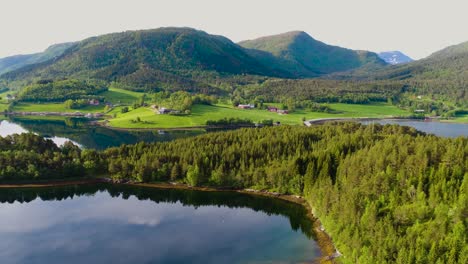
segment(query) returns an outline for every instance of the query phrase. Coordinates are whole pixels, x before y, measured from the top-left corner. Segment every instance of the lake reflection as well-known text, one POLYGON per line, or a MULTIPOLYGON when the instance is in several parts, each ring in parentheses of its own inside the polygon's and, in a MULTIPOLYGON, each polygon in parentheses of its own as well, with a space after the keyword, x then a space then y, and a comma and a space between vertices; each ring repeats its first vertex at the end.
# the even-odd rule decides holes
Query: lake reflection
POLYGON ((3 263, 262 263, 280 262, 293 263, 313 260, 321 254, 310 233, 311 223, 305 216, 306 210, 301 206, 280 200, 228 192, 205 192, 174 190, 165 190, 123 186, 101 185, 97 187, 90 186, 35 189, 18 189, 0 190, 0 258, 3 263))
MULTIPOLYGON (((0 122, 0 136, 3 137, 14 134, 19 134, 31 132, 24 128, 20 125, 4 120, 0 122)), ((76 142, 71 139, 62 137, 55 136, 51 137, 45 137, 52 140, 56 145, 61 146, 66 142, 69 141, 73 142, 76 145, 82 147, 82 145, 76 142)))
POLYGON ((143 131, 131 131, 115 130, 103 127, 89 125, 88 120, 72 118, 61 120, 39 120, 23 118, 15 118, 13 119, 0 121, 0 136, 5 136, 17 133, 24 133, 31 132, 52 139, 56 144, 60 145, 69 140, 82 147, 96 149, 100 150, 125 144, 135 144, 142 141, 145 142, 170 141, 175 139, 198 135, 205 132, 201 130, 166 131, 162 132, 157 130, 143 131))
POLYGON ((396 120, 388 119, 383 120, 369 121, 361 122, 364 124, 368 124, 377 123, 385 125, 386 124, 395 124, 403 126, 408 126, 413 127, 418 130, 426 133, 433 134, 439 136, 445 137, 449 137, 468 136, 468 124, 462 123, 452 123, 432 121, 408 120, 402 120, 394 119, 396 120))

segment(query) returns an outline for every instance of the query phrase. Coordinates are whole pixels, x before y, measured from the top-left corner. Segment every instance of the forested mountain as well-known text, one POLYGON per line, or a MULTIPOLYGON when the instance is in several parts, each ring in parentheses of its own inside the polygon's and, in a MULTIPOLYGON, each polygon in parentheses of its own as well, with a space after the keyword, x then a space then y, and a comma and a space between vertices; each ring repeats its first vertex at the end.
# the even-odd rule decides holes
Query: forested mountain
POLYGON ((0 76, 0 85, 13 89, 21 89, 42 80, 83 79, 88 80, 93 79, 103 81, 115 87, 148 92, 165 90, 170 92, 182 90, 193 93, 214 94, 225 97, 229 96, 251 101, 257 97, 277 102, 286 97, 298 98, 302 100, 335 101, 337 97, 351 96, 353 102, 378 101, 394 101, 405 94, 421 95, 439 102, 456 102, 456 108, 465 108, 468 101, 468 42, 447 48, 430 56, 425 59, 395 66, 388 65, 374 53, 365 51, 357 51, 328 45, 314 39, 306 33, 298 31, 243 42, 236 44, 224 37, 212 35, 190 28, 161 28, 149 30, 130 31, 93 37, 74 44, 59 57, 36 64, 28 65, 0 76), (318 77, 335 81, 319 80, 304 80, 310 77, 318 77))
POLYGON ((406 91, 439 99, 456 102, 461 105, 466 105, 468 101, 468 41, 457 45, 451 46, 440 51, 434 53, 427 58, 401 65, 396 65, 388 67, 372 72, 364 71, 359 69, 342 73, 330 74, 327 78, 334 79, 356 81, 356 80, 367 81, 379 80, 388 83, 392 82, 396 83, 400 83, 406 87, 406 91))
POLYGON ((49 47, 44 51, 39 53, 23 55, 19 55, 11 56, 3 58, 0 58, 0 75, 4 73, 12 71, 23 67, 29 65, 44 62, 48 60, 56 58, 63 54, 65 51, 67 49, 74 45, 74 43, 63 43, 61 44, 56 44, 49 47))
POLYGON ((395 65, 398 64, 402 64, 407 63, 413 61, 411 58, 399 51, 388 51, 386 52, 382 52, 378 53, 378 56, 382 59, 389 64, 395 65))
POLYGON ((15 135, 0 139, 0 181, 32 181, 92 175, 107 175, 116 180, 152 182, 176 181, 195 186, 214 186, 257 189, 304 196, 309 202, 343 256, 337 260, 342 263, 468 263, 468 176, 467 169, 468 141, 467 137, 443 138, 424 134, 412 128, 393 125, 372 125, 366 126, 356 123, 344 123, 310 127, 273 127, 258 129, 245 129, 227 132, 215 133, 163 143, 125 145, 100 152, 88 149, 83 150, 67 142, 61 149, 50 141, 33 134, 15 135))
POLYGON ((304 32, 293 32, 241 43, 245 48, 221 36, 210 35, 204 32, 189 28, 161 28, 151 30, 131 31, 109 34, 90 38, 79 42, 55 60, 28 66, 0 76, 15 89, 42 79, 79 78, 104 80, 128 89, 182 89, 190 91, 210 90, 219 77, 253 75, 286 78, 314 77, 329 73, 363 67, 381 66, 385 64, 375 53, 351 50, 327 45, 312 38, 304 32))
POLYGON ((376 53, 365 51, 357 51, 335 46, 328 45, 313 38, 305 32, 299 31, 294 31, 287 33, 250 40, 240 42, 239 45, 252 50, 251 53, 265 63, 279 69, 285 69, 295 75, 295 77, 315 77, 329 73, 345 71, 365 66, 369 69, 387 64, 379 58, 376 53), (266 55, 259 52, 260 51, 266 52, 266 55))
POLYGON ((131 31, 109 34, 90 38, 77 43, 56 60, 30 66, 1 76, 10 81, 30 81, 39 79, 74 78, 99 79, 107 81, 114 81, 125 87, 163 88, 173 86, 207 86, 194 81, 198 75, 209 75, 213 73, 237 74, 253 74, 269 76, 285 76, 286 74, 269 68, 247 53, 245 49, 226 38, 221 36, 210 35, 204 32, 188 28, 161 28, 152 30, 131 31))
POLYGON ((459 55, 466 55, 467 52, 468 54, 468 41, 455 45, 453 45, 445 48, 430 55, 429 58, 441 58, 445 57, 445 58, 449 57, 453 57, 459 55))

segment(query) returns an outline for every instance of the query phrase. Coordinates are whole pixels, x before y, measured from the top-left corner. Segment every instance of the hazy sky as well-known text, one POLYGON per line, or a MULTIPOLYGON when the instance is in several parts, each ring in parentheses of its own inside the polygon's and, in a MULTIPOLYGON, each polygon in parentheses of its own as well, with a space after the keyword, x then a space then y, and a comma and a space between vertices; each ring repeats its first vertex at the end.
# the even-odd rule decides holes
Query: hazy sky
POLYGON ((242 40, 294 30, 303 30, 315 38, 324 42, 349 48, 376 51, 400 50, 417 59, 424 57, 442 48, 468 40, 468 0, 290 0, 286 1, 266 0, 73 0, 0 0, 0 57, 41 51, 51 44, 79 40, 99 34, 129 30, 155 28, 165 26, 186 26, 225 36, 236 42, 242 40))

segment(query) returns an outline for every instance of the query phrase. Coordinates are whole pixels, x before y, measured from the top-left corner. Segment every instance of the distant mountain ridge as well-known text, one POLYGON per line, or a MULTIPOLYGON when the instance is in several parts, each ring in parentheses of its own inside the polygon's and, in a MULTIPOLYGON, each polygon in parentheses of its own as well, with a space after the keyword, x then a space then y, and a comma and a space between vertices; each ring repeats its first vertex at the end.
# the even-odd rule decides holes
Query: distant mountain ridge
POLYGON ((171 28, 155 29, 114 33, 88 38, 73 45, 54 60, 44 60, 37 64, 31 64, 0 76, 2 79, 22 85, 41 79, 72 78, 89 78, 115 82, 127 87, 151 89, 164 88, 171 86, 182 86, 186 87, 207 86, 200 82, 200 76, 213 76, 219 74, 241 75, 245 74, 284 78, 302 78, 315 77, 334 72, 364 67, 380 67, 386 65, 375 53, 364 51, 356 51, 328 45, 314 39, 304 32, 299 31, 243 42, 239 45, 222 36, 211 35, 203 31, 187 28, 171 28))
POLYGON ((382 59, 389 64, 395 65, 400 64, 408 63, 414 61, 413 59, 399 51, 389 51, 385 52, 382 52, 378 53, 378 56, 382 59))
POLYGON ((441 94, 453 99, 461 104, 466 104, 468 101, 468 42, 463 42, 440 50, 423 59, 403 64, 399 64, 384 68, 371 72, 358 69, 348 72, 331 74, 325 78, 338 80, 357 81, 381 81, 389 83, 400 83, 405 86, 405 89, 420 94, 432 95, 441 94))
POLYGON ((357 51, 335 46, 328 45, 313 38, 303 31, 293 31, 285 33, 271 36, 262 37, 257 39, 239 42, 238 44, 246 48, 251 49, 254 54, 260 51, 268 53, 271 57, 266 57, 256 56, 263 62, 276 68, 282 68, 292 73, 297 77, 314 77, 335 72, 345 71, 365 66, 383 67, 386 63, 379 58, 377 54, 367 51, 357 51))
POLYGON ((266 80, 279 78, 296 79, 319 77, 325 79, 372 82, 377 81, 393 88, 396 83, 402 91, 410 90, 419 94, 442 94, 461 101, 468 101, 468 42, 448 47, 431 55, 425 59, 391 66, 378 57, 376 53, 365 51, 358 51, 329 45, 314 39, 305 32, 295 31, 241 42, 237 44, 226 38, 190 28, 171 28, 156 29, 113 33, 89 38, 74 44, 48 59, 0 75, 0 82, 3 86, 13 89, 20 89, 26 85, 42 80, 73 79, 92 79, 101 80, 120 88, 143 91, 173 91, 184 90, 189 92, 228 95, 241 86, 261 84, 266 80))
POLYGON ((5 73, 19 69, 26 66, 43 62, 57 57, 61 55, 67 49, 75 44, 71 42, 69 43, 64 43, 52 45, 44 51, 39 53, 20 55, 16 55, 3 58, 0 58, 0 75, 5 73))
POLYGON ((286 77, 287 73, 276 71, 265 65, 252 56, 243 48, 224 37, 209 34, 205 32, 189 28, 161 28, 149 30, 131 31, 108 34, 89 38, 79 42, 65 52, 55 60, 27 66, 0 76, 9 82, 16 82, 20 86, 42 79, 73 78, 85 78, 98 79, 117 83, 130 89, 161 89, 178 87, 190 90, 196 87, 207 87, 202 83, 198 82, 198 76, 210 76, 214 73, 240 75, 245 74, 286 77))

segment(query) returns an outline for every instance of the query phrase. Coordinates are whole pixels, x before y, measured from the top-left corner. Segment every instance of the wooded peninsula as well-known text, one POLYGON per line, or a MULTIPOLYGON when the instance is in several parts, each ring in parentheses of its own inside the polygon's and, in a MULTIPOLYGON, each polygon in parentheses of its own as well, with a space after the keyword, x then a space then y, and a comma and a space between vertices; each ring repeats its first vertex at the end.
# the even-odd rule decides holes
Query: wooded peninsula
POLYGON ((247 188, 302 196, 307 200, 342 254, 338 261, 344 263, 468 263, 468 171, 468 137, 444 138, 425 134, 412 128, 392 125, 365 125, 353 123, 333 123, 309 128, 287 126, 219 132, 162 143, 140 143, 98 151, 90 149, 81 149, 69 142, 60 147, 49 140, 33 134, 12 135, 0 139, 0 183, 38 182, 70 179, 107 177, 120 182, 176 182, 190 185, 243 189, 247 188))

